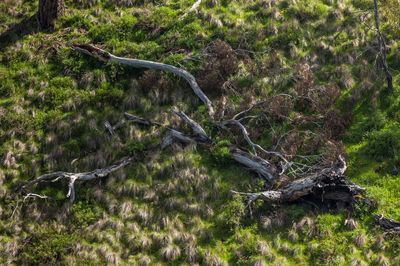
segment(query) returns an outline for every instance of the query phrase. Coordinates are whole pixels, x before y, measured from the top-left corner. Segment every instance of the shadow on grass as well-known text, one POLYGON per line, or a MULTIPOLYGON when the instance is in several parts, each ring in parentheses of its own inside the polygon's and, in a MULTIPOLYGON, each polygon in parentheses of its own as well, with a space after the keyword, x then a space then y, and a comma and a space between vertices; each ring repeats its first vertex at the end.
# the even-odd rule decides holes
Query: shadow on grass
POLYGON ((22 38, 26 35, 34 33, 38 31, 37 27, 37 23, 36 14, 32 15, 32 16, 25 18, 19 22, 11 25, 10 28, 0 35, 0 51, 3 52, 7 47, 12 45, 22 38))

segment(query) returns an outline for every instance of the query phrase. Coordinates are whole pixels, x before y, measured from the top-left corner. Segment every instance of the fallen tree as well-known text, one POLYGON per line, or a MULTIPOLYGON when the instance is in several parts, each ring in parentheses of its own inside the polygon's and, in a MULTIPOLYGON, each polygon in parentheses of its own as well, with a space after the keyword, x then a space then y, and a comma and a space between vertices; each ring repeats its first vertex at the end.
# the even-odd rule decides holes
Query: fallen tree
MULTIPOLYGON (((305 197, 309 197, 318 202, 330 201, 343 202, 351 211, 357 198, 361 198, 365 189, 349 181, 346 175, 347 165, 343 155, 339 153, 337 157, 330 160, 323 160, 322 156, 289 154, 277 150, 291 133, 301 134, 295 127, 281 135, 276 139, 272 150, 267 150, 251 139, 246 123, 255 119, 259 119, 267 116, 270 110, 260 111, 256 114, 247 115, 258 109, 281 104, 277 98, 282 97, 286 98, 290 101, 300 100, 303 105, 310 103, 314 106, 318 106, 316 99, 303 93, 296 95, 276 95, 257 103, 234 115, 230 120, 214 121, 214 111, 212 103, 199 87, 193 75, 182 69, 161 63, 134 59, 117 57, 103 50, 88 44, 75 44, 71 49, 82 52, 103 61, 112 61, 131 66, 169 71, 183 77, 190 85, 195 93, 204 103, 208 108, 212 123, 217 127, 229 132, 237 138, 242 137, 250 150, 239 143, 228 146, 233 160, 256 174, 265 181, 266 190, 259 192, 242 192, 231 189, 231 193, 241 195, 247 198, 250 215, 252 215, 251 203, 257 200, 276 203, 293 202, 305 197), (232 133, 235 129, 239 129, 236 135, 232 133)), ((160 149, 165 149, 174 142, 193 143, 200 145, 206 149, 211 149, 217 145, 200 124, 180 110, 173 108, 172 112, 179 117, 192 131, 188 134, 170 126, 125 112, 124 116, 126 120, 121 120, 117 125, 113 126, 106 120, 105 125, 106 129, 112 134, 127 121, 145 126, 155 126, 165 128, 170 132, 159 145, 160 149)), ((103 178, 123 167, 127 166, 134 161, 130 156, 108 167, 87 172, 77 173, 72 173, 60 171, 43 175, 34 179, 23 186, 23 191, 28 191, 37 183, 48 181, 55 182, 64 179, 69 180, 67 197, 73 202, 75 198, 75 182, 80 181, 85 181, 103 178)), ((398 231, 398 224, 394 221, 381 217, 376 219, 377 223, 385 228, 390 227, 398 231)), ((47 199, 53 199, 50 197, 29 192, 24 198, 37 197, 47 199)), ((279 120, 283 118, 294 124, 293 120, 283 115, 278 115, 279 120)), ((336 145, 329 140, 325 140, 332 145, 336 145)), ((330 119, 327 123, 333 123, 330 119)), ((274 131, 272 125, 270 131, 274 131)))

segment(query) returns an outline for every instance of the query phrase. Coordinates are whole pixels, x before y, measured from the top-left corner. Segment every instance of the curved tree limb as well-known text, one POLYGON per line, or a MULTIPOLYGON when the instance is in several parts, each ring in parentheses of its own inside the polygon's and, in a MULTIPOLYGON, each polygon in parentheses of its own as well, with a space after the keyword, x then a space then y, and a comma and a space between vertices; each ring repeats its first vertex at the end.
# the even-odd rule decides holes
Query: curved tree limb
POLYGON ((89 44, 75 44, 71 46, 73 50, 79 51, 94 57, 102 61, 107 62, 117 62, 122 64, 131 66, 137 68, 144 68, 161 70, 173 73, 185 79, 190 85, 194 92, 209 109, 209 115, 213 118, 215 113, 213 104, 200 88, 196 81, 195 77, 187 71, 183 69, 177 67, 162 63, 144 60, 118 57, 108 52, 89 44))

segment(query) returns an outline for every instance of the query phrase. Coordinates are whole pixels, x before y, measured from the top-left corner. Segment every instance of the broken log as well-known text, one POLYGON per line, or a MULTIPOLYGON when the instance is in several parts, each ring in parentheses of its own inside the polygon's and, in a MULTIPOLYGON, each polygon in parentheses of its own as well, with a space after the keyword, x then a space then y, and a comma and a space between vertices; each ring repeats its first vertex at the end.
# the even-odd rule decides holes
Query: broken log
POLYGON ((354 203, 354 197, 359 196, 366 189, 345 180, 349 177, 344 176, 347 166, 342 156, 338 165, 326 168, 308 177, 294 180, 283 186, 277 188, 279 189, 253 193, 238 192, 231 189, 231 193, 243 195, 248 197, 248 207, 254 200, 262 200, 268 202, 273 202, 278 203, 295 201, 305 196, 310 195, 322 201, 327 199, 345 202, 351 205, 354 203))
POLYGON ((384 217, 383 214, 377 215, 379 214, 374 214, 374 218, 375 224, 379 225, 380 226, 388 233, 400 234, 400 222, 393 219, 384 217))

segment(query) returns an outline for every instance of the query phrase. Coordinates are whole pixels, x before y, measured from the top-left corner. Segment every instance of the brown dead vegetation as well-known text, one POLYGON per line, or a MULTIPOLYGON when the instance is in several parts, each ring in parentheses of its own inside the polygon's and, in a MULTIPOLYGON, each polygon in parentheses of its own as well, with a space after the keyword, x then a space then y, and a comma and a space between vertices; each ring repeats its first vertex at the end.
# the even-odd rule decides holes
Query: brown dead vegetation
POLYGON ((198 76, 199 84, 200 86, 205 92, 212 93, 219 95, 223 92, 223 85, 229 76, 233 74, 237 71, 237 65, 238 63, 237 58, 231 46, 227 43, 221 40, 215 40, 206 50, 208 56, 207 56, 203 65, 197 76, 198 76))

